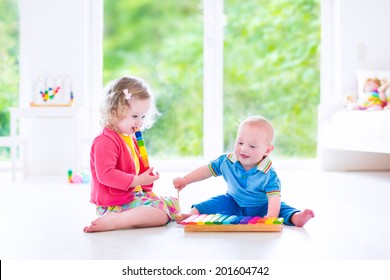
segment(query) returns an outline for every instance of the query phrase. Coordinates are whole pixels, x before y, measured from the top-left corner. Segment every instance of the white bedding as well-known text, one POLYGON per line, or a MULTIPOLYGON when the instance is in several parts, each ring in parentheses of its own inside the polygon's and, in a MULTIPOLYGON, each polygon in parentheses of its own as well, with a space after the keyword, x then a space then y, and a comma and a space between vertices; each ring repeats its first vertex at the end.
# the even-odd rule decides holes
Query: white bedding
POLYGON ((320 140, 322 143, 322 147, 337 149, 351 150, 384 153, 390 153, 390 110, 376 111, 361 111, 339 110, 332 115, 327 121, 322 128, 320 140))

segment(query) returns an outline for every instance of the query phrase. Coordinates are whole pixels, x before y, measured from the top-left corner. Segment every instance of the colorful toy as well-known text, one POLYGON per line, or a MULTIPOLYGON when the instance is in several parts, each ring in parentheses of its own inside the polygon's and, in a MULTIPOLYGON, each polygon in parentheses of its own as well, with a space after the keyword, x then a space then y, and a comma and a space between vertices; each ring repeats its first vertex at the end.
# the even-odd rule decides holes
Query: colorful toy
POLYGON ((73 173, 72 169, 69 169, 68 172, 68 182, 71 183, 77 184, 81 183, 85 183, 86 184, 90 182, 91 178, 92 177, 88 174, 84 172, 83 172, 80 174, 73 174, 73 173))
POLYGON ((184 226, 184 231, 187 232, 262 232, 281 232, 284 219, 282 218, 263 218, 256 216, 243 216, 215 214, 201 214, 199 215, 193 215, 182 221, 180 224, 184 226))
POLYGON ((60 87, 58 86, 53 90, 52 86, 43 91, 41 89, 40 93, 42 97, 42 100, 45 102, 52 99, 57 95, 60 90, 60 87))
POLYGON ((68 171, 68 182, 71 183, 72 183, 72 178, 73 172, 70 168, 68 171))
POLYGON ((145 167, 145 168, 149 168, 149 162, 147 153, 146 149, 145 144, 142 133, 138 128, 135 132, 135 134, 141 157, 142 160, 145 167))
POLYGON ((32 93, 33 94, 32 99, 30 105, 34 107, 47 106, 72 106, 74 102, 74 96, 72 88, 72 83, 71 78, 65 75, 54 77, 44 74, 37 75, 32 93))

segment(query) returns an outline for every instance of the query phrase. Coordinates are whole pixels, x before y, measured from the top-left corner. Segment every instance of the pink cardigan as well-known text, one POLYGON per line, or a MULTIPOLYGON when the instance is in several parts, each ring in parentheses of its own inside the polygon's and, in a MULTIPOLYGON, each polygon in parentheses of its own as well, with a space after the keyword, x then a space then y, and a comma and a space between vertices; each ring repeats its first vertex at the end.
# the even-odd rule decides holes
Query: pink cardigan
MULTIPOLYGON (((122 138, 114 131, 108 128, 104 128, 101 134, 96 137, 92 144, 90 155, 90 165, 92 178, 91 183, 91 202, 99 206, 111 206, 122 205, 130 202, 134 199, 133 188, 129 187, 136 173, 134 159, 131 157, 126 144, 122 138)), ((139 158, 139 149, 135 138, 133 136, 133 141, 136 152, 139 158)), ((144 191, 149 191, 153 189, 153 184, 145 186, 141 186, 144 191)), ((140 173, 141 175, 146 169, 140 159, 140 173)))

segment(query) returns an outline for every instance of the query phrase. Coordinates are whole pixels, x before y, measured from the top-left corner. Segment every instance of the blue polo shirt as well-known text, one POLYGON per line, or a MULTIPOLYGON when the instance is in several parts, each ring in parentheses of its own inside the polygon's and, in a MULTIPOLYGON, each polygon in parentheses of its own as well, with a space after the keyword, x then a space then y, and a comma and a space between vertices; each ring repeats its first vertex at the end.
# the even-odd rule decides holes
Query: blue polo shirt
POLYGON ((208 166, 212 174, 216 177, 222 175, 227 183, 227 193, 232 196, 239 206, 244 207, 257 207, 259 204, 268 203, 268 196, 280 195, 281 186, 280 181, 276 173, 272 167, 272 161, 267 157, 262 160, 257 166, 247 171, 244 169, 233 153, 225 154, 215 160, 210 162, 208 166))

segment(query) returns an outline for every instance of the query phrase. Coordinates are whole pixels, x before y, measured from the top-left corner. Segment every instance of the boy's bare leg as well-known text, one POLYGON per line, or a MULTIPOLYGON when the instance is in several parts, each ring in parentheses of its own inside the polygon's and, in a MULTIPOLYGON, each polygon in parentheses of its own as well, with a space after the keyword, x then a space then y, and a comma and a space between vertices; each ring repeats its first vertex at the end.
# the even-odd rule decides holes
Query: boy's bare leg
POLYGON ((84 232, 91 232, 108 231, 120 229, 136 228, 145 227, 161 226, 167 223, 169 219, 167 214, 161 210, 157 208, 145 206, 140 206, 133 209, 128 210, 124 212, 118 213, 110 212, 99 218, 91 222, 91 225, 84 228, 84 232))
POLYGON ((192 208, 189 213, 185 214, 181 213, 179 218, 179 216, 176 217, 176 223, 179 224, 180 224, 180 222, 189 217, 196 214, 199 214, 199 212, 196 208, 192 208))
POLYGON ((309 209, 305 209, 304 211, 300 212, 294 213, 291 218, 291 221, 295 226, 300 227, 304 226, 309 220, 315 216, 313 211, 309 209))

